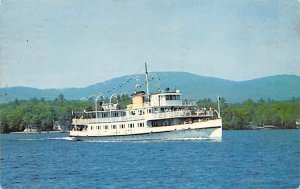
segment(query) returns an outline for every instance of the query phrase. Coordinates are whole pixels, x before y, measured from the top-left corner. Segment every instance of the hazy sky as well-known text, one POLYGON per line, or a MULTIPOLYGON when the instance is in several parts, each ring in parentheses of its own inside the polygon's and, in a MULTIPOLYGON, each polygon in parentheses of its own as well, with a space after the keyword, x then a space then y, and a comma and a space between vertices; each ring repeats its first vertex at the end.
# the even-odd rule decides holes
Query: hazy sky
POLYGON ((11 86, 27 86, 43 88, 83 87, 119 76, 144 72, 144 62, 148 63, 150 71, 184 71, 206 76, 218 77, 233 80, 245 80, 279 74, 291 74, 300 75, 300 2, 295 0, 178 0, 43 0, 0 0, 0 87, 11 86))

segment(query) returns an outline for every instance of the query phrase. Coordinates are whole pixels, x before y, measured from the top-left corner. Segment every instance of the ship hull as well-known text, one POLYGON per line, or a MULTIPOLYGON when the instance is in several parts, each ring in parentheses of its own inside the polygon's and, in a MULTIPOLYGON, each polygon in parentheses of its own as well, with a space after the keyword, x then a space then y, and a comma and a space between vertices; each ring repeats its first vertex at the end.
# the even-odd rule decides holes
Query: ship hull
POLYGON ((210 139, 214 139, 221 140, 222 136, 222 127, 220 126, 215 126, 215 127, 187 129, 181 130, 177 130, 167 131, 157 132, 143 133, 126 135, 110 136, 72 136, 75 140, 82 141, 131 141, 152 140, 191 140, 210 139))

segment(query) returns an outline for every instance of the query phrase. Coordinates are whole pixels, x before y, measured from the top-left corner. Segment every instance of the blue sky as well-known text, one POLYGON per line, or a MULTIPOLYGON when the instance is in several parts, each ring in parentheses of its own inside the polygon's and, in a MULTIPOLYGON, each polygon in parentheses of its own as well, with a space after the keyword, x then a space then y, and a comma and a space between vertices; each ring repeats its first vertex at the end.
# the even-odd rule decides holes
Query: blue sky
POLYGON ((205 76, 209 76, 233 80, 245 80, 279 74, 291 74, 300 75, 300 2, 295 0, 227 0, 189 0, 185 1, 175 0, 161 1, 157 0, 88 0, 0 0, 0 87, 11 86, 27 86, 39 88, 51 88, 84 87, 119 76, 144 72, 144 62, 148 63, 150 71, 183 71, 205 76))

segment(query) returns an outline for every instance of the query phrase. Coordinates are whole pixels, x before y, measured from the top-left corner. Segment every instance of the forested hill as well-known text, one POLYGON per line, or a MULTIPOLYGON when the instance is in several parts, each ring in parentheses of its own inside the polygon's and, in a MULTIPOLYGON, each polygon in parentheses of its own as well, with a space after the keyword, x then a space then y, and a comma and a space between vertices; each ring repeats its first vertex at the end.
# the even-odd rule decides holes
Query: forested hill
MULTIPOLYGON (((293 75, 280 75, 267 77, 245 81, 233 81, 210 77, 205 77, 183 72, 157 72, 149 75, 150 87, 151 91, 157 91, 160 85, 162 91, 169 87, 170 91, 177 89, 181 90, 185 98, 192 99, 201 99, 208 98, 215 99, 218 95, 225 98, 229 102, 241 102, 250 98, 256 101, 260 99, 285 100, 300 97, 300 77, 293 75)), ((144 75, 133 75, 129 76, 124 76, 116 78, 103 82, 98 83, 84 88, 49 89, 40 89, 24 87, 14 87, 0 88, 0 99, 2 103, 18 99, 42 98, 52 100, 62 93, 66 99, 82 99, 100 93, 104 93, 104 96, 109 97, 112 93, 117 93, 121 94, 125 92, 132 93, 136 86, 141 86, 140 90, 145 90, 145 82, 144 75)))

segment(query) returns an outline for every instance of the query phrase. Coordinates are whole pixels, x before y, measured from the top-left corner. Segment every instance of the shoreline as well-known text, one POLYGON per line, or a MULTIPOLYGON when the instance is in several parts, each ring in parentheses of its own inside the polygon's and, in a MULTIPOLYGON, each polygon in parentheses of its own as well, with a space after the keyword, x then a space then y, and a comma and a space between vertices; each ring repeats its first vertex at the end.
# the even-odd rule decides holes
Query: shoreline
POLYGON ((17 132, 3 133, 0 134, 40 134, 55 133, 67 133, 70 131, 30 131, 26 132, 22 131, 23 132, 17 132))

